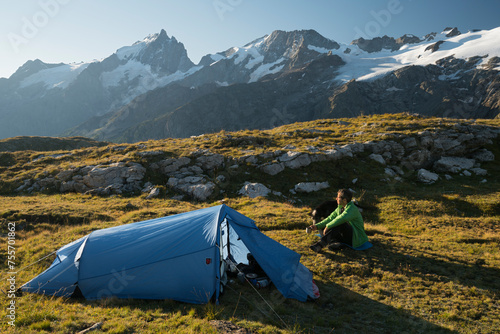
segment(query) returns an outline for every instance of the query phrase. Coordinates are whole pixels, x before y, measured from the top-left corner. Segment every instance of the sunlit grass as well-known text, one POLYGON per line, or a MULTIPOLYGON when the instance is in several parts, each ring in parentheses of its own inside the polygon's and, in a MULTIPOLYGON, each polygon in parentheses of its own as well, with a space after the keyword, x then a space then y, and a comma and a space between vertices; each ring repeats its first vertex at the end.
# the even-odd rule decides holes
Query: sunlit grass
MULTIPOLYGON (((0 250, 0 289, 6 292, 7 250, 5 239, 8 221, 16 224, 16 269, 29 266, 16 274, 16 285, 21 285, 46 269, 54 259, 53 255, 37 262, 62 246, 95 230, 194 210, 224 203, 254 220, 262 232, 302 255, 301 262, 311 270, 322 295, 318 301, 303 303, 285 298, 273 287, 257 291, 233 277, 220 300, 220 305, 193 305, 167 300, 159 301, 110 299, 90 301, 25 294, 16 298, 16 329, 8 325, 6 304, 11 301, 6 294, 0 294, 0 333, 75 333, 102 322, 101 333, 217 333, 213 324, 225 321, 258 333, 493 333, 500 328, 500 190, 500 171, 498 160, 484 165, 489 171, 487 184, 471 177, 425 186, 407 180, 400 183, 381 182, 374 166, 353 160, 341 165, 320 163, 303 170, 287 172, 284 176, 270 177, 246 165, 230 186, 236 189, 243 180, 259 180, 284 193, 303 178, 332 180, 331 188, 322 193, 252 199, 229 194, 205 203, 170 199, 169 193, 147 201, 144 195, 99 197, 77 194, 15 194, 9 191, 18 180, 52 174, 59 170, 85 165, 107 163, 125 159, 149 164, 136 152, 161 150, 165 153, 156 159, 187 154, 193 150, 206 148, 213 152, 235 157, 280 149, 290 144, 304 151, 312 144, 323 147, 380 139, 380 134, 393 132, 410 134, 427 129, 445 129, 453 127, 457 120, 424 119, 407 115, 380 115, 346 120, 346 126, 330 120, 293 124, 267 131, 222 132, 191 139, 176 139, 75 150, 71 155, 59 159, 47 158, 31 163, 41 152, 17 152, 0 157, 0 229, 2 236, 0 250), (303 231, 310 223, 310 208, 323 200, 332 198, 336 190, 346 184, 354 188, 364 207, 365 228, 374 247, 366 251, 351 250, 312 252, 309 247, 318 238, 303 231), (356 186, 350 181, 355 177, 360 178, 356 186), (355 138, 351 134, 362 131, 355 138)), ((489 149, 499 155, 498 139, 489 149)), ((500 120, 477 122, 500 126, 500 120)))

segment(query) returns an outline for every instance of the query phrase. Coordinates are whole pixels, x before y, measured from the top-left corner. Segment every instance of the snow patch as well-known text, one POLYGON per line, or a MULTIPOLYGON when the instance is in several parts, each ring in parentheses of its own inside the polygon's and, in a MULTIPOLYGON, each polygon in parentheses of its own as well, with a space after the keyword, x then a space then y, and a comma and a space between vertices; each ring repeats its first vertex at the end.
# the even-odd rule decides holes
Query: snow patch
POLYGON ((400 89, 393 86, 394 87, 387 88, 386 91, 392 92, 401 91, 404 89, 400 89))
POLYGON ((286 61, 286 59, 282 57, 275 62, 266 64, 263 64, 256 69, 255 71, 250 74, 250 78, 249 82, 255 82, 257 81, 265 75, 277 73, 283 69, 284 65, 279 66, 282 62, 286 61))
POLYGON ((79 74, 91 64, 91 62, 83 62, 81 63, 64 64, 59 66, 46 69, 40 71, 31 75, 23 80, 20 84, 20 88, 24 88, 35 84, 42 83, 46 89, 62 88, 61 89, 67 88, 70 83, 74 81, 79 74))
POLYGON ((313 51, 315 51, 319 53, 325 54, 329 52, 330 50, 331 52, 331 50, 324 48, 311 45, 308 45, 307 48, 313 51))
MULTIPOLYGON (((355 48, 356 46, 348 46, 354 51, 347 55, 339 50, 344 50, 348 47, 344 45, 338 50, 332 50, 332 53, 339 55, 347 64, 340 68, 338 79, 346 82, 352 79, 361 80, 374 80, 403 67, 410 65, 416 65, 423 66, 434 64, 441 59, 452 56, 458 59, 466 59, 477 56, 485 56, 482 60, 477 63, 476 67, 480 68, 487 64, 490 58, 494 56, 500 56, 500 28, 496 28, 491 30, 483 30, 474 32, 470 32, 449 38, 445 37, 446 32, 436 35, 435 39, 414 44, 408 44, 396 51, 384 50, 379 52, 369 53, 363 51, 355 48), (444 41, 434 53, 425 49, 439 41, 444 41)), ((456 79, 454 75, 450 76, 442 76, 440 80, 451 80, 456 79)), ((500 66, 494 69, 500 71, 500 66)))
POLYGON ((137 56, 140 52, 152 42, 156 40, 159 35, 157 34, 152 34, 147 36, 144 40, 140 41, 137 42, 130 46, 126 46, 119 49, 115 52, 120 60, 133 58, 133 57, 137 56))

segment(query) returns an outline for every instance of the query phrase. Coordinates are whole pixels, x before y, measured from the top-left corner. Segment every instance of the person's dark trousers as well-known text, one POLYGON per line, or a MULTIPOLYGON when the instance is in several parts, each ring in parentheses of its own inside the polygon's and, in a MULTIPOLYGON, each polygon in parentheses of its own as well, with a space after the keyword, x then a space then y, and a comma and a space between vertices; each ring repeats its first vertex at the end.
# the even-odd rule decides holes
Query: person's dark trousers
POLYGON ((352 240, 353 234, 352 227, 349 223, 345 223, 328 230, 326 234, 319 241, 311 247, 324 247, 332 243, 337 242, 343 243, 352 246, 352 240))

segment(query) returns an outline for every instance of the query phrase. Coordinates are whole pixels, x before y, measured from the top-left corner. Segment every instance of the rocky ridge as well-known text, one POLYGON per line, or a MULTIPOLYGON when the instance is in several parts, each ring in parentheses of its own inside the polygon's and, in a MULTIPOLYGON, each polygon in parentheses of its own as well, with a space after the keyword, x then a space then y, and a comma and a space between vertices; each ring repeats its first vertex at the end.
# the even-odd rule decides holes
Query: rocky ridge
MULTIPOLYGON (((416 136, 392 132, 378 134, 379 139, 365 142, 354 142, 339 146, 308 146, 304 151, 288 145, 279 150, 273 150, 258 154, 249 153, 243 156, 235 158, 212 152, 208 149, 200 149, 193 151, 186 156, 162 158, 164 151, 148 151, 146 144, 140 144, 141 151, 136 153, 144 163, 140 163, 125 159, 107 164, 64 169, 52 176, 46 175, 33 180, 25 179, 15 192, 26 192, 30 193, 52 189, 59 192, 74 192, 103 195, 143 192, 150 198, 160 195, 159 187, 165 187, 170 194, 179 199, 186 197, 200 201, 204 201, 220 196, 228 195, 229 184, 237 182, 241 187, 238 194, 251 197, 271 195, 288 198, 299 192, 307 193, 321 190, 333 186, 325 179, 299 182, 291 186, 287 194, 274 191, 257 180, 245 180, 244 168, 249 168, 270 176, 275 176, 289 169, 296 170, 307 170, 307 167, 316 163, 337 163, 354 159, 368 163, 373 162, 383 170, 380 179, 385 182, 402 182, 413 180, 428 184, 457 177, 467 177, 474 174, 484 178, 482 182, 487 182, 488 171, 480 167, 483 162, 493 161, 498 158, 484 147, 492 144, 500 134, 499 128, 469 123, 455 123, 454 128, 435 132, 428 130, 419 132, 416 136), (164 182, 157 184, 145 181, 147 173, 159 174, 164 182)), ((221 134, 219 140, 229 142, 234 139, 228 134, 221 134)), ((313 136, 322 136, 321 131, 305 129, 313 136)), ((117 151, 124 148, 117 146, 109 149, 117 151)), ((349 123, 339 121, 339 127, 349 123)), ((363 131, 350 135, 355 138, 363 131)), ((354 178, 351 183, 356 184, 359 180, 354 178)))

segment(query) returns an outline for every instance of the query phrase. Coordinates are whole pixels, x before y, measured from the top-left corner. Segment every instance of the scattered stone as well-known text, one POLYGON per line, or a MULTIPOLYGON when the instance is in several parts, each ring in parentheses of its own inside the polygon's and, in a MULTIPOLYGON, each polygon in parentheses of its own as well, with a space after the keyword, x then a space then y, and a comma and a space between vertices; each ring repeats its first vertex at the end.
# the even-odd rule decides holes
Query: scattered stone
POLYGON ((152 189, 147 196, 146 199, 149 199, 158 197, 160 194, 160 189, 156 187, 152 189))
POLYGON ((385 160, 382 156, 383 155, 373 153, 371 154, 370 154, 369 158, 383 165, 386 165, 386 161, 385 160))
POLYGON ((386 174, 391 177, 396 177, 398 174, 391 168, 385 168, 385 174, 386 174))
POLYGON ((154 187, 152 183, 150 182, 146 182, 144 185, 142 190, 140 191, 143 193, 149 193, 154 187))

